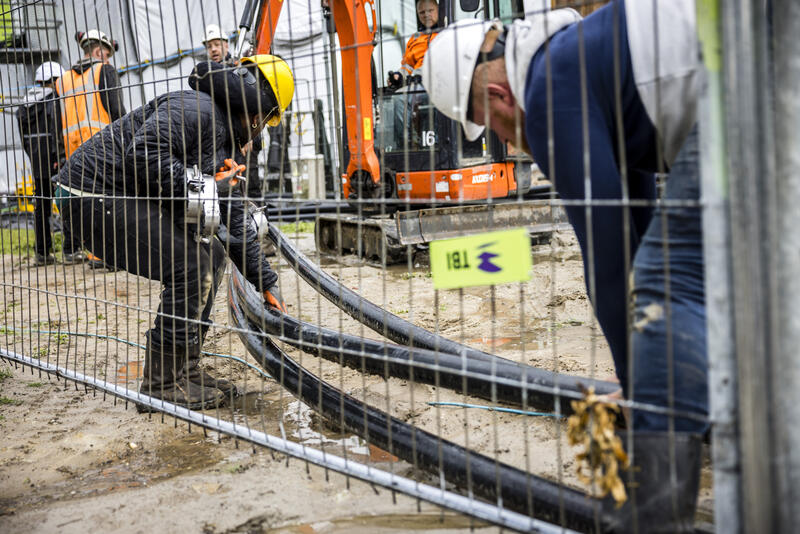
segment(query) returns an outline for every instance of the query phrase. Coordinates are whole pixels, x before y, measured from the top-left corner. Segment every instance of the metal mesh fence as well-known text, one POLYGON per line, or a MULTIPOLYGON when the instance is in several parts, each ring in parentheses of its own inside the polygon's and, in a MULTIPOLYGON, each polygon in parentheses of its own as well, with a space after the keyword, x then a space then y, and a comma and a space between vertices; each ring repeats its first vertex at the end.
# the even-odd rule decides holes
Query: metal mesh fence
MULTIPOLYGON (((471 522, 394 519, 383 530, 504 528, 521 531, 651 532, 784 530, 797 512, 753 492, 763 484, 776 502, 797 492, 793 446, 791 329, 777 319, 788 306, 775 281, 791 279, 794 252, 778 245, 777 232, 790 226, 796 103, 785 92, 796 70, 789 49, 776 50, 800 19, 792 3, 641 0, 624 2, 475 1, 121 0, 2 2, 0 69, 3 119, 2 224, 2 424, 10 444, 1 460, 3 525, 25 531, 33 510, 57 510, 61 487, 142 461, 134 437, 157 444, 152 422, 180 422, 287 455, 346 476, 315 488, 308 504, 276 498, 233 510, 219 524, 251 531, 337 531, 318 522, 370 514, 400 493, 430 503, 472 518, 471 522), (115 399, 85 423, 111 439, 66 467, 30 434, 52 405, 13 384, 25 367, 54 379, 53 398, 66 400, 72 388, 115 399), (357 502, 328 499, 332 488, 349 488, 352 478, 391 490, 357 502), (30 469, 32 463, 62 474, 55 481, 30 469), (764 183, 746 182, 761 171, 764 183)), ((147 521, 168 521, 175 509, 188 510, 182 526, 214 532, 201 509, 177 500, 174 509, 155 509, 147 521)), ((293 470, 278 486, 249 477, 231 485, 298 495, 304 476, 293 470)), ((215 476, 202 470, 194 487, 208 506, 223 506, 215 476)), ((75 429, 53 417, 54 442, 75 429)), ((78 517, 76 526, 95 528, 103 519, 78 517)), ((112 492, 158 477, 142 474, 112 492)), ((189 447, 164 464, 193 455, 189 447)))

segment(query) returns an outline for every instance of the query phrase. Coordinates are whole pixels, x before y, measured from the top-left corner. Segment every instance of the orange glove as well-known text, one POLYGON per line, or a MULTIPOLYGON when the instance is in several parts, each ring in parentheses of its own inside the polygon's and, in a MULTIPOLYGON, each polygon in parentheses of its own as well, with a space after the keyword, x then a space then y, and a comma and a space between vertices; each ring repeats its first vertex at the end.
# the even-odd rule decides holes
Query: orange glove
POLYGON ((281 296, 277 283, 263 293, 265 304, 270 308, 283 313, 288 313, 286 306, 281 296))
POLYGON ((220 167, 219 172, 215 174, 215 180, 218 185, 226 185, 232 187, 237 185, 240 180, 245 182, 245 178, 241 174, 246 170, 246 166, 237 164, 233 159, 228 158, 224 160, 224 165, 220 167))

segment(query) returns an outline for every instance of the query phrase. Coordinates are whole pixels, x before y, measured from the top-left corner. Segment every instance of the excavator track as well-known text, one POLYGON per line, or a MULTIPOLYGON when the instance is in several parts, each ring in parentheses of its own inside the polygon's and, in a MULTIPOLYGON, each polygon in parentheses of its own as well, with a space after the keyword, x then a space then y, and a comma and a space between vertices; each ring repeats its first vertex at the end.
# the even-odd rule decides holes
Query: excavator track
POLYGON ((363 218, 356 215, 321 215, 317 217, 315 228, 317 249, 322 254, 338 256, 353 255, 372 263, 388 265, 405 261, 407 257, 407 247, 427 244, 432 241, 493 230, 524 227, 534 236, 543 237, 552 232, 568 227, 566 215, 562 207, 549 200, 531 200, 522 202, 496 202, 491 204, 461 205, 398 212, 392 215, 363 218))
POLYGON ((321 215, 316 218, 315 235, 317 248, 320 253, 334 256, 354 255, 369 262, 384 265, 398 263, 404 260, 406 256, 406 246, 400 243, 397 228, 396 220, 391 216, 385 216, 362 218, 355 215, 321 215))

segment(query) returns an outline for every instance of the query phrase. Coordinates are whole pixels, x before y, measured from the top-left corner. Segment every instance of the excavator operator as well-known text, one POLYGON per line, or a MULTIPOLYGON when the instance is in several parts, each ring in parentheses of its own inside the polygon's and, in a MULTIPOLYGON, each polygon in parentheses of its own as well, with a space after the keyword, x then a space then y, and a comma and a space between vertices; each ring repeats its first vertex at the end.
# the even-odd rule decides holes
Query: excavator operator
MULTIPOLYGON (((210 76, 224 76, 230 87, 212 94, 199 90, 169 92, 132 111, 81 145, 56 178, 63 217, 79 230, 86 248, 113 266, 162 283, 161 299, 154 323, 146 334, 146 357, 140 393, 192 409, 204 409, 236 396, 235 385, 205 373, 199 366, 202 345, 209 326, 214 297, 225 268, 227 254, 247 279, 263 293, 267 308, 286 311, 277 286, 278 277, 260 249, 254 225, 248 223, 240 183, 245 166, 236 164, 232 157, 268 124, 276 124, 294 96, 294 78, 286 62, 268 54, 244 57, 236 70, 219 65, 210 73, 209 62, 200 63, 190 77, 195 81, 210 76), (219 201, 215 217, 221 224, 213 230, 193 224, 188 197, 199 191, 212 197, 216 189, 219 201)), ((148 407, 138 405, 139 411, 151 411, 148 407)))
POLYGON ((418 31, 407 41, 400 71, 389 72, 388 87, 396 90, 402 87, 404 79, 408 79, 419 74, 423 59, 431 40, 436 36, 437 30, 442 27, 439 21, 439 7, 436 0, 418 0, 416 6, 418 31))

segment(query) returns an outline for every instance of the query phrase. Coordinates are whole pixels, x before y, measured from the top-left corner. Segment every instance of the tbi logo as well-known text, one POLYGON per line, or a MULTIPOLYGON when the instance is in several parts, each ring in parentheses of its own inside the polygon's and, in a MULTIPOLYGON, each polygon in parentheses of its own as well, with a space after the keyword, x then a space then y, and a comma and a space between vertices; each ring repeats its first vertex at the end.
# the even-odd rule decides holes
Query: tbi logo
POLYGON ((497 285, 513 282, 530 280, 531 271, 530 237, 525 227, 509 230, 497 231, 431 242, 430 249, 431 273, 435 289, 450 289, 488 285, 497 285))
MULTIPOLYGON (((491 262, 492 258, 498 257, 499 255, 489 251, 485 251, 478 255, 478 259, 482 262, 478 265, 478 269, 490 273, 495 273, 500 271, 501 267, 491 262)), ((479 246, 478 249, 485 249, 495 244, 497 242, 491 242, 479 246)))

